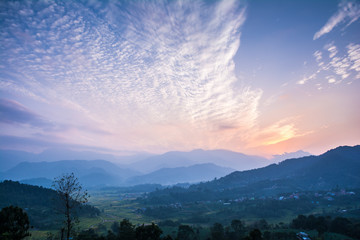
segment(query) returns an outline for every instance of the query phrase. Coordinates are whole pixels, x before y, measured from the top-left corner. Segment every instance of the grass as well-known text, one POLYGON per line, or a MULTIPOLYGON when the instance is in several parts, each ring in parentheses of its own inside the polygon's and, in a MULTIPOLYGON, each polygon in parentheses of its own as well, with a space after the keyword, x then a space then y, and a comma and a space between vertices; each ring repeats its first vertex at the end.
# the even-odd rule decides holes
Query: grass
POLYGON ((47 235, 49 231, 40 231, 36 230, 34 231, 30 231, 31 235, 31 236, 26 239, 37 240, 41 240, 46 239, 47 235))
POLYGON ((116 191, 106 190, 108 191, 99 191, 91 193, 92 197, 91 198, 90 204, 98 208, 101 212, 101 217, 105 221, 101 222, 107 226, 111 225, 115 221, 120 221, 124 219, 129 219, 132 223, 137 224, 148 223, 154 221, 154 219, 143 215, 137 214, 135 210, 142 208, 140 204, 131 200, 135 200, 135 196, 128 197, 128 194, 124 193, 119 193, 116 191))

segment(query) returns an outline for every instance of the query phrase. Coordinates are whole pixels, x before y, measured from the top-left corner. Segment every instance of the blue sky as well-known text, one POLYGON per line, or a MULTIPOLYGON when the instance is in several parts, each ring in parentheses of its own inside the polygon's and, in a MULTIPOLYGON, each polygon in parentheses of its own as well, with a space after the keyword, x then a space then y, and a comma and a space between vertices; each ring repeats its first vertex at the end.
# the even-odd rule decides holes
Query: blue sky
POLYGON ((0 108, 1 148, 40 151, 49 147, 67 147, 80 150, 89 149, 120 154, 141 151, 159 153, 172 150, 213 149, 225 149, 267 156, 301 149, 316 153, 341 145, 358 145, 360 137, 359 87, 360 75, 360 1, 237 1, 225 0, 221 1, 1 1, 0 6, 0 108))

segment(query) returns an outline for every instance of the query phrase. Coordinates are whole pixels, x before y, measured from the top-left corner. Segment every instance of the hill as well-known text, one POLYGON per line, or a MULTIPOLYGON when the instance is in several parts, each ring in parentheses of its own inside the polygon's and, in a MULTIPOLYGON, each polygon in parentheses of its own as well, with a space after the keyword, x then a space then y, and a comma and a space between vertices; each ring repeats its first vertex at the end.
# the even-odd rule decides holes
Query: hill
POLYGON ((262 168, 245 171, 237 171, 217 180, 193 185, 187 189, 175 188, 171 188, 154 192, 149 194, 149 198, 159 199, 160 196, 168 201, 195 201, 229 199, 234 199, 243 196, 269 196, 287 192, 318 190, 328 190, 334 188, 360 188, 360 177, 358 173, 360 172, 360 145, 352 147, 345 146, 336 148, 318 156, 311 156, 286 160, 278 164, 273 164, 262 168))
MULTIPOLYGON (((51 189, 19 183, 20 182, 9 181, 0 182, 0 209, 11 205, 20 207, 25 210, 29 217, 30 224, 36 228, 45 229, 47 230, 56 228, 63 222, 63 216, 59 214, 55 211, 57 202, 59 198, 57 192, 51 189)), ((78 209, 79 216, 96 216, 100 213, 99 210, 89 205, 84 205, 78 209)))
POLYGON ((14 167, 18 164, 22 162, 50 162, 66 160, 103 160, 121 164, 123 166, 130 162, 140 161, 149 157, 153 154, 143 153, 133 153, 129 155, 117 156, 109 154, 105 154, 92 151, 74 151, 69 149, 59 148, 49 148, 40 153, 34 153, 22 151, 14 150, 0 150, 0 171, 6 171, 14 167))
POLYGON ((162 168, 168 168, 187 167, 193 165, 207 163, 211 163, 219 166, 236 169, 237 170, 246 170, 260 167, 268 165, 271 161, 268 160, 262 157, 256 156, 246 155, 241 153, 224 150, 206 150, 199 149, 188 152, 183 152, 175 151, 169 152, 159 155, 152 156, 140 161, 133 163, 128 166, 132 168, 142 172, 149 173, 158 170, 162 168))
POLYGON ((22 162, 15 167, 1 174, 0 179, 6 179, 18 181, 23 183, 46 187, 50 187, 53 179, 61 174, 73 172, 86 187, 113 186, 131 186, 139 184, 150 184, 154 183, 166 185, 181 183, 193 183, 212 180, 212 179, 224 176, 234 171, 234 169, 217 166, 213 164, 200 164, 187 167, 171 168, 163 168, 148 174, 141 175, 140 173, 129 169, 123 169, 112 163, 106 161, 100 160, 89 161, 85 160, 63 160, 65 161, 47 162, 22 162))
POLYGON ((126 181, 127 185, 146 184, 155 184, 170 185, 178 183, 193 183, 212 180, 212 179, 224 176, 234 171, 234 169, 228 168, 220 167, 214 164, 208 163, 206 164, 198 164, 187 167, 169 168, 163 168, 148 174, 143 175, 134 177, 126 181))
MULTIPOLYGON (((123 161, 133 161, 133 163, 121 166, 105 160, 86 160, 96 157, 102 157, 114 160, 114 156, 107 154, 98 154, 91 152, 78 152, 69 150, 50 149, 38 154, 29 153, 18 151, 0 150, 0 156, 4 156, 0 160, 0 164, 10 167, 9 163, 13 164, 24 159, 28 161, 19 163, 15 166, 1 173, 0 174, 0 180, 10 179, 36 185, 49 186, 49 182, 55 177, 65 172, 74 172, 85 186, 89 187, 108 186, 119 186, 139 184, 156 183, 165 185, 174 184, 181 182, 188 182, 192 183, 211 180, 217 177, 221 177, 235 170, 245 170, 262 167, 271 163, 271 161, 261 157, 246 155, 241 153, 224 150, 203 150, 199 149, 188 152, 169 152, 159 155, 152 155, 146 154, 122 157, 123 161), (84 158, 85 160, 68 160, 75 157, 84 158), (61 158, 65 159, 58 161, 53 160, 61 158), (48 161, 38 161, 46 159, 48 161)), ((296 153, 287 153, 281 157, 289 156, 293 154, 301 155, 307 153, 300 151, 296 153)))
POLYGON ((110 162, 102 160, 95 160, 91 161, 85 160, 62 160, 64 161, 48 162, 23 162, 0 175, 0 179, 23 180, 31 181, 31 179, 44 178, 51 180, 64 173, 68 173, 73 172, 85 186, 112 185, 118 185, 125 179, 139 174, 139 173, 129 169, 121 168, 110 162))
POLYGON ((340 187, 355 188, 360 187, 360 177, 357 172, 360 172, 360 145, 352 147, 345 146, 330 150, 323 154, 318 156, 311 156, 286 160, 277 164, 273 164, 263 168, 240 172, 238 171, 224 177, 212 183, 223 188, 227 188, 245 186, 257 182, 265 180, 275 181, 284 180, 293 181, 297 186, 308 190, 312 190, 330 188, 338 186, 340 187))

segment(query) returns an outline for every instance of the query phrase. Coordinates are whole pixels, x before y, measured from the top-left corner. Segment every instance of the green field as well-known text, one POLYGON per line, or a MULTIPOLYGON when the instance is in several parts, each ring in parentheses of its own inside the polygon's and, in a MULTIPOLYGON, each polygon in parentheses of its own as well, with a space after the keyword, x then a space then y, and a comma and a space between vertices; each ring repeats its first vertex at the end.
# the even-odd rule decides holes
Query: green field
MULTIPOLYGON (((344 197, 339 197, 330 202, 322 200, 315 204, 311 202, 312 200, 306 197, 296 200, 290 199, 282 201, 271 199, 249 199, 239 202, 200 202, 168 204, 151 204, 140 199, 141 193, 128 193, 120 192, 114 189, 90 191, 91 196, 89 203, 100 210, 100 215, 96 217, 83 217, 79 219, 79 223, 76 228, 78 232, 92 228, 100 235, 106 235, 112 224, 127 219, 136 226, 153 222, 159 225, 165 235, 169 235, 175 238, 177 233, 177 226, 180 224, 190 225, 202 240, 211 233, 209 229, 216 221, 228 227, 233 219, 239 219, 247 224, 247 226, 256 226, 261 219, 266 219, 267 231, 273 232, 277 229, 286 229, 286 227, 298 214, 337 217, 338 216, 360 219, 358 200, 358 196, 344 197), (165 221, 169 221, 176 224, 170 227, 165 221)), ((37 239, 41 240, 46 238, 50 232, 55 235, 60 233, 56 230, 46 231, 33 229, 31 239, 37 239)), ((326 239, 332 240, 344 239, 343 235, 326 233, 326 239)), ((315 231, 312 236, 318 236, 315 231)))

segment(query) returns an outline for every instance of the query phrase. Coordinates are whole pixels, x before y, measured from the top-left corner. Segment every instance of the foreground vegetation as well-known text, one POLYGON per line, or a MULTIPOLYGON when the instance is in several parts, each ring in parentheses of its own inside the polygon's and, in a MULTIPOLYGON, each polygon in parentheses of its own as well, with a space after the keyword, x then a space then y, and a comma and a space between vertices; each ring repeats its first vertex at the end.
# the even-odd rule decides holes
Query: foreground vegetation
MULTIPOLYGON (((334 218, 321 216, 317 217, 312 215, 308 216, 300 215, 288 224, 275 224, 277 225, 268 224, 266 220, 260 220, 249 225, 240 220, 232 220, 230 224, 225 226, 219 223, 215 223, 208 227, 181 224, 177 222, 170 221, 161 222, 157 225, 153 223, 149 224, 134 225, 129 220, 125 219, 120 222, 113 222, 110 229, 105 233, 98 233, 107 229, 101 229, 93 228, 79 232, 74 239, 81 240, 91 239, 98 240, 169 240, 173 239, 182 240, 238 240, 297 240, 296 234, 300 231, 306 230, 313 239, 360 239, 360 222, 354 222, 348 219, 340 217, 334 218)), ((46 239, 58 239, 57 235, 48 235, 46 239)))
MULTIPOLYGON (((305 231, 314 239, 334 240, 353 239, 360 239, 360 198, 358 189, 350 190, 335 189, 328 191, 312 191, 281 194, 272 196, 244 197, 232 199, 227 198, 205 201, 181 201, 170 203, 166 200, 162 202, 157 200, 161 195, 156 196, 157 191, 150 194, 143 194, 148 189, 144 186, 137 188, 109 188, 92 190, 89 205, 84 205, 77 210, 79 215, 79 223, 73 230, 74 239, 176 239, 194 239, 198 240, 215 239, 262 239, 267 240, 296 239, 296 232, 305 231)), ((0 182, 0 204, 1 208, 12 205, 20 207, 29 215, 31 239, 61 239, 61 229, 63 225, 63 217, 53 210, 54 200, 57 196, 55 191, 10 181, 0 182)), ((180 188, 175 188, 179 192, 184 191, 180 188)), ((154 190, 155 186, 149 186, 154 190)))
MULTIPOLYGON (((62 212, 58 209, 62 204, 59 200, 61 199, 58 193, 54 190, 41 187, 24 184, 20 184, 19 182, 9 181, 7 180, 0 183, 0 209, 11 205, 20 207, 28 214, 31 225, 36 229, 47 230, 57 229, 62 224, 63 218, 62 212)), ((74 209, 77 215, 83 218, 92 218, 97 216, 101 213, 98 209, 90 205, 83 205, 74 209)))

